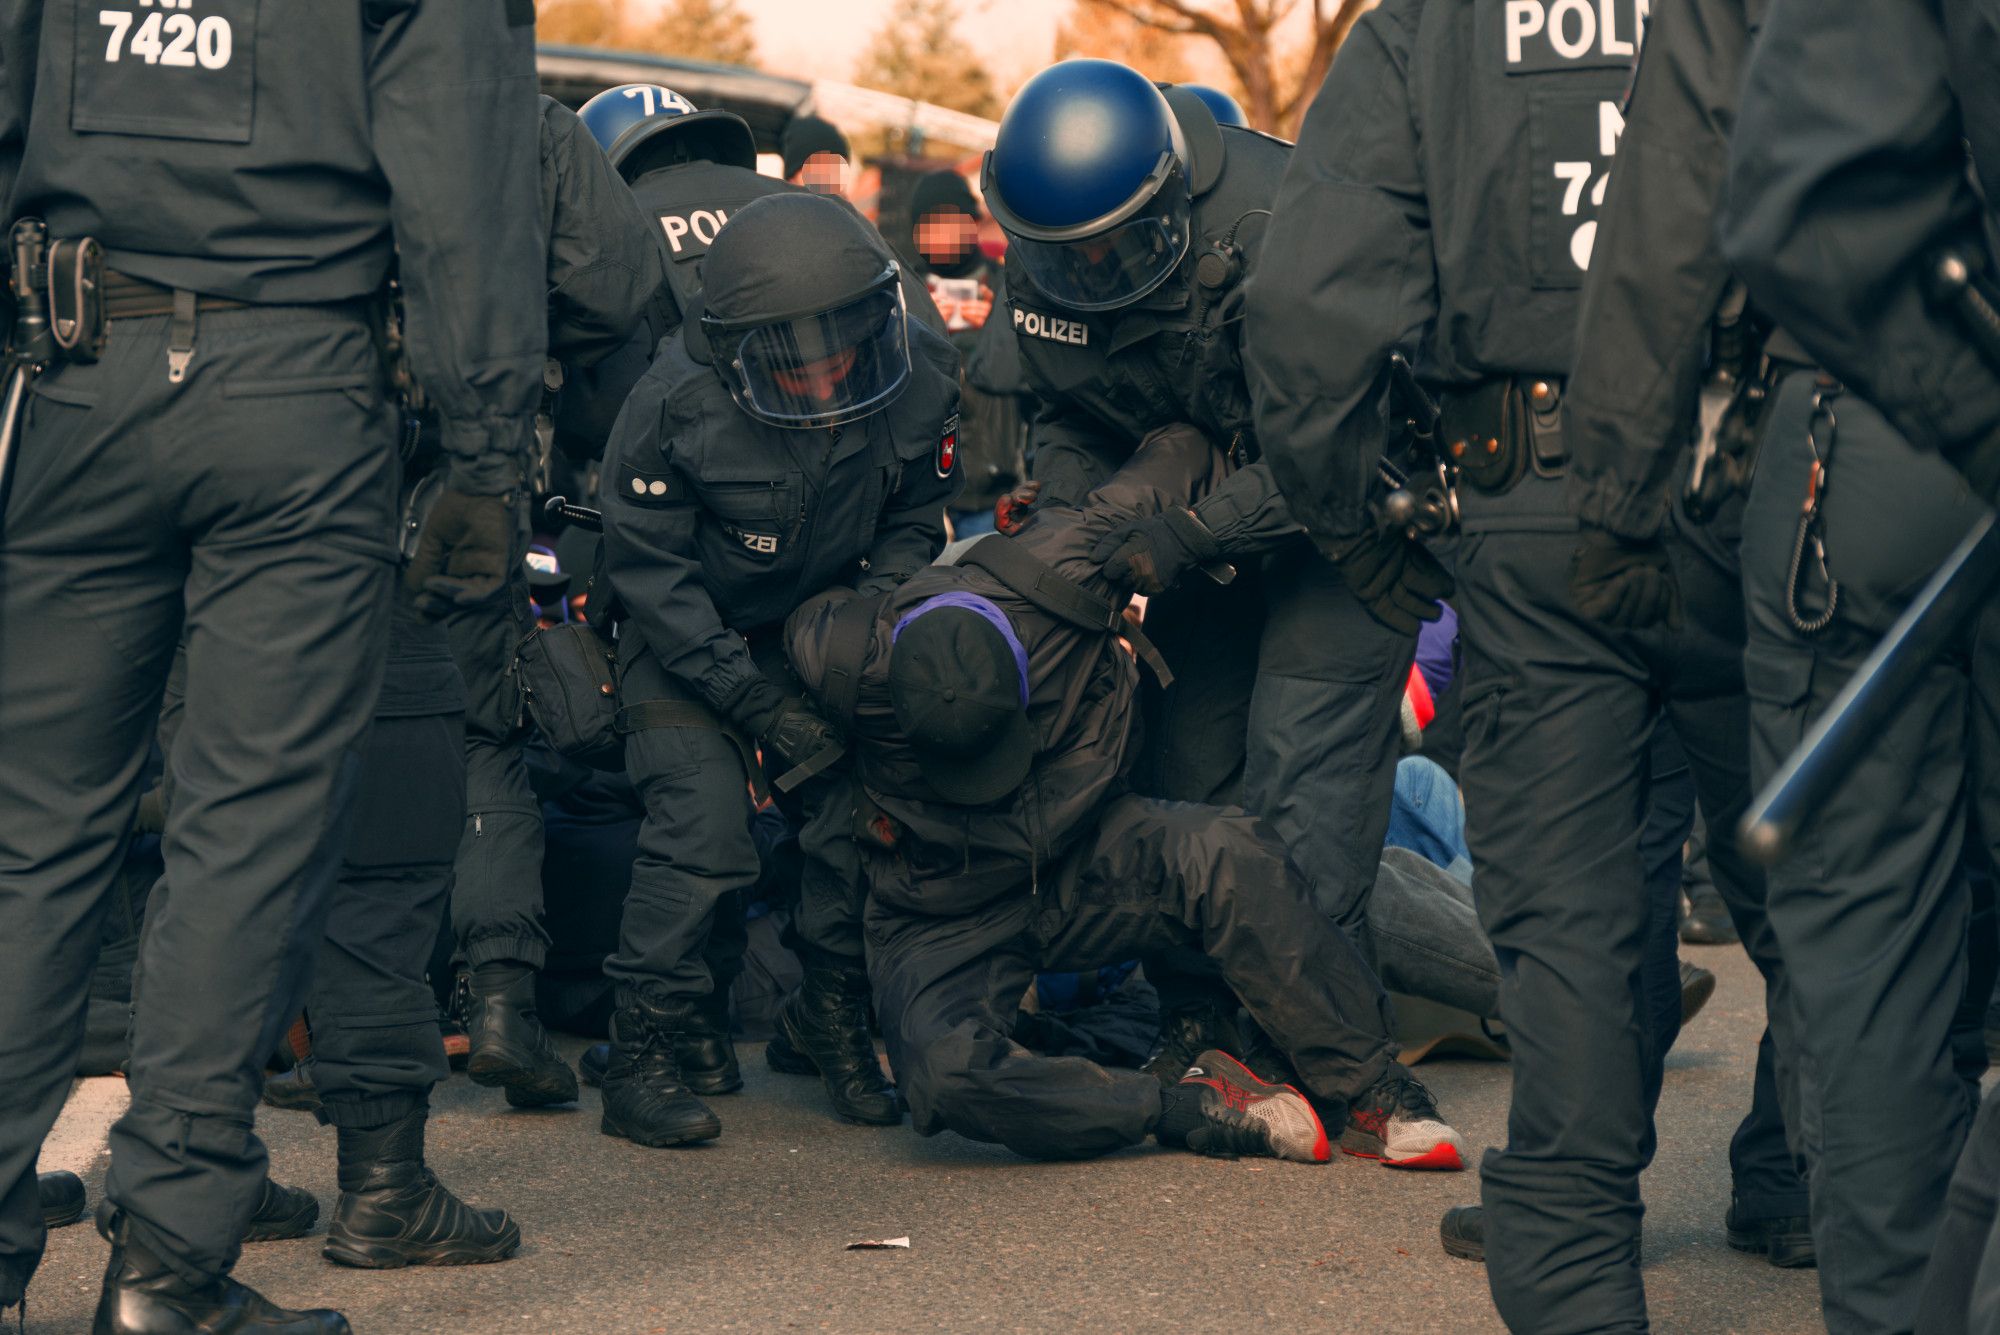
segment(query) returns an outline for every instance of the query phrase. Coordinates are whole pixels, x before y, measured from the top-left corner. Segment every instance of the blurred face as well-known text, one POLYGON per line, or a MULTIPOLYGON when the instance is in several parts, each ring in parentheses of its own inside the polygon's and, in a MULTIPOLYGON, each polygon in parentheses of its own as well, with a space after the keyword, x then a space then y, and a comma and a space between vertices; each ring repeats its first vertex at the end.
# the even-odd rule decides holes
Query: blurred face
POLYGON ((915 228, 915 240, 918 251, 927 262, 936 265, 946 265, 961 262, 978 244, 978 224, 970 215, 956 209, 944 209, 924 213, 915 228))
POLYGON ((857 350, 850 348, 826 358, 797 367, 773 371, 773 379, 786 394, 820 403, 830 402, 854 368, 858 354, 857 350))
POLYGON ((845 196, 848 161, 835 153, 823 151, 811 154, 800 169, 794 182, 817 194, 845 196))

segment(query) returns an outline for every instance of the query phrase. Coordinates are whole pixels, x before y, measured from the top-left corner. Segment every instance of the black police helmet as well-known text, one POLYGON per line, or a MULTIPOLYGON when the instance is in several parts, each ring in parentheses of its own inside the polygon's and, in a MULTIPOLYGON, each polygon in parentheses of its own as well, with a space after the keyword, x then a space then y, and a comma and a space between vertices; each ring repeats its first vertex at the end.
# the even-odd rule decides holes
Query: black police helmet
POLYGON ((624 84, 603 91, 587 101, 577 114, 625 180, 634 181, 649 171, 678 161, 703 160, 755 171, 758 159, 753 131, 740 117, 723 110, 700 111, 685 97, 659 84, 624 84))
POLYGON ((880 411, 900 395, 912 372, 899 267, 877 231, 849 206, 831 197, 792 191, 757 198, 730 215, 704 259, 699 337, 706 343, 709 362, 747 414, 776 426, 805 428, 835 425, 880 411))
POLYGON ((1083 310, 1112 309, 1139 300, 1165 280, 1187 254, 1191 234, 1188 150, 1180 125, 1160 90, 1138 72, 1115 62, 1088 59, 1059 62, 1028 80, 1004 113, 994 147, 985 157, 984 194, 992 214, 1009 236, 1012 254, 1037 288, 1060 304, 1083 310))

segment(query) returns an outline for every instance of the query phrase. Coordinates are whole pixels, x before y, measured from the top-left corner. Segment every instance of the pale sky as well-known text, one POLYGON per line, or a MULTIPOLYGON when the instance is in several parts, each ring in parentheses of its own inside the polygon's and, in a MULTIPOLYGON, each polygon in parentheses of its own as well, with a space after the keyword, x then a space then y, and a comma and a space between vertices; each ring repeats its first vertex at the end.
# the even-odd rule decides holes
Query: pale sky
MULTIPOLYGON (((743 7, 754 20, 761 64, 773 72, 797 77, 849 80, 862 50, 891 7, 891 0, 743 0, 743 7)), ((1049 62, 1057 27, 1067 14, 1072 0, 960 0, 961 33, 980 50, 997 86, 1005 90, 1049 62)))

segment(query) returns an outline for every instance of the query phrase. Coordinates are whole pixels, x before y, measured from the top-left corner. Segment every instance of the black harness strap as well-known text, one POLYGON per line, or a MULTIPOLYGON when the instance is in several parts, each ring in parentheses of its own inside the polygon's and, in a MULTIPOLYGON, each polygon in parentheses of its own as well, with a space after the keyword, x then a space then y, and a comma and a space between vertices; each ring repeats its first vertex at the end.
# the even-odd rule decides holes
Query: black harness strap
POLYGON ((1173 676, 1162 655, 1136 623, 1125 620, 1119 607, 1066 577, 1004 535, 992 534, 974 543, 958 556, 958 564, 983 570, 1016 594, 1044 611, 1081 628, 1122 636, 1131 644, 1137 657, 1151 670, 1162 689, 1172 684, 1173 676))
POLYGON ((884 593, 870 598, 849 600, 836 608, 831 618, 821 697, 839 722, 852 721, 858 705, 862 673, 876 618, 888 595, 884 593))

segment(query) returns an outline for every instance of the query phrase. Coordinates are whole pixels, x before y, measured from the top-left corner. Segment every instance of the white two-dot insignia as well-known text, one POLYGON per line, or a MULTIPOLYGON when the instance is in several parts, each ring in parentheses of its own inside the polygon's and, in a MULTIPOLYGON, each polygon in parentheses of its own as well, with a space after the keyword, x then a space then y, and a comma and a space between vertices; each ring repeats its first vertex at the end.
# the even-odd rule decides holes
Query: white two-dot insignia
POLYGON ((644 479, 634 477, 631 482, 632 489, 637 494, 645 494, 647 488, 644 479))
POLYGON ((654 496, 662 496, 666 494, 669 485, 663 480, 654 480, 648 484, 646 489, 654 496))

